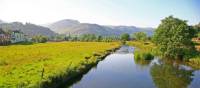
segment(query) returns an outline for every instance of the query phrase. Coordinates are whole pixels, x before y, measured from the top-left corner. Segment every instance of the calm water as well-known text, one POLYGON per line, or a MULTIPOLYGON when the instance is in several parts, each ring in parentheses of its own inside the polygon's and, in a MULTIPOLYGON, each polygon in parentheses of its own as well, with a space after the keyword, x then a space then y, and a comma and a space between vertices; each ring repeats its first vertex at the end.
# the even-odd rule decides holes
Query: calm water
POLYGON ((74 88, 200 88, 200 70, 195 70, 189 67, 179 63, 173 63, 170 61, 162 61, 156 58, 154 60, 150 61, 136 61, 135 62, 133 53, 135 48, 127 46, 124 46, 116 52, 106 57, 103 61, 99 62, 97 66, 93 68, 87 73, 81 77, 81 79, 77 82, 75 82, 69 87, 74 88))

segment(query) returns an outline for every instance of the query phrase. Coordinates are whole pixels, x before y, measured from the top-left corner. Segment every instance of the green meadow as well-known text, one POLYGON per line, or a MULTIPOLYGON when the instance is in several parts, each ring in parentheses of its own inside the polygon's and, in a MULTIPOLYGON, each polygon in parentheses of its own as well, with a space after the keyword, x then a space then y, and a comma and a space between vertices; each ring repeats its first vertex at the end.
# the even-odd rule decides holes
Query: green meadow
POLYGON ((106 52, 115 48, 119 47, 119 43, 115 42, 110 43, 100 42, 50 42, 48 43, 43 43, 28 45, 16 45, 4 46, 0 46, 0 87, 7 88, 14 88, 21 87, 30 88, 41 87, 41 84, 49 84, 53 81, 55 81, 55 78, 67 76, 71 77, 69 76, 73 75, 69 73, 78 73, 85 68, 87 64, 96 63, 98 59, 98 56, 102 56, 106 54, 106 52))

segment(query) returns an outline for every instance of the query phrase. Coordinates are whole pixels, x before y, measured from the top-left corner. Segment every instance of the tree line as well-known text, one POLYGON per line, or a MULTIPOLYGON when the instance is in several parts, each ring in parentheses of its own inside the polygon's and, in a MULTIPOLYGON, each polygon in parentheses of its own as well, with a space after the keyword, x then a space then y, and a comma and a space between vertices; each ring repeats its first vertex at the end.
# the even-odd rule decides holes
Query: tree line
POLYGON ((49 38, 48 40, 53 41, 76 41, 91 42, 108 42, 119 41, 123 41, 136 40, 140 40, 145 41, 149 39, 149 38, 146 33, 142 32, 138 32, 134 33, 131 35, 127 33, 124 33, 120 35, 116 35, 104 36, 92 34, 75 35, 63 35, 63 34, 55 36, 49 38))

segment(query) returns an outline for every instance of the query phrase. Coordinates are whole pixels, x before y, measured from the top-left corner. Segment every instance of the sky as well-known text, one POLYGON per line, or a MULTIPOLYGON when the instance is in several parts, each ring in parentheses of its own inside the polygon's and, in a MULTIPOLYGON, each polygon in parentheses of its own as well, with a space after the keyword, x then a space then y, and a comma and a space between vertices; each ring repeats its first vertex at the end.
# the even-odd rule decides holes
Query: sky
POLYGON ((104 25, 125 25, 129 26, 132 25, 140 27, 157 27, 162 19, 170 15, 172 15, 181 19, 187 20, 188 24, 192 25, 196 24, 200 22, 200 0, 0 0, 0 19, 9 22, 19 21, 24 23, 27 22, 37 24, 45 24, 54 22, 59 20, 66 19, 71 19, 78 20, 83 23, 94 23, 104 25))

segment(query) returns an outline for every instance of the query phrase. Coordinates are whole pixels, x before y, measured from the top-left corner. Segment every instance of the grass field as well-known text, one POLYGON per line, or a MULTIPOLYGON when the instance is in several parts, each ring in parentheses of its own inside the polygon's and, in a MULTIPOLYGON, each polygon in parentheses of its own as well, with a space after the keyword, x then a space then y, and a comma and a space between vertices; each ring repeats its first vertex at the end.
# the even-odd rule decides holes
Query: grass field
POLYGON ((92 63, 92 59, 96 60, 96 58, 90 56, 93 56, 95 52, 96 53, 104 54, 106 50, 109 50, 114 48, 119 47, 119 43, 113 42, 114 43, 93 42, 61 42, 57 43, 45 43, 29 45, 18 45, 4 46, 0 46, 0 88, 11 88, 22 87, 26 88, 33 87, 39 87, 41 83, 46 82, 51 82, 52 78, 59 77, 65 75, 69 73, 69 70, 79 70, 76 68, 84 68, 82 64, 87 62, 88 63, 92 63), (90 62, 85 57, 92 58, 90 62))

